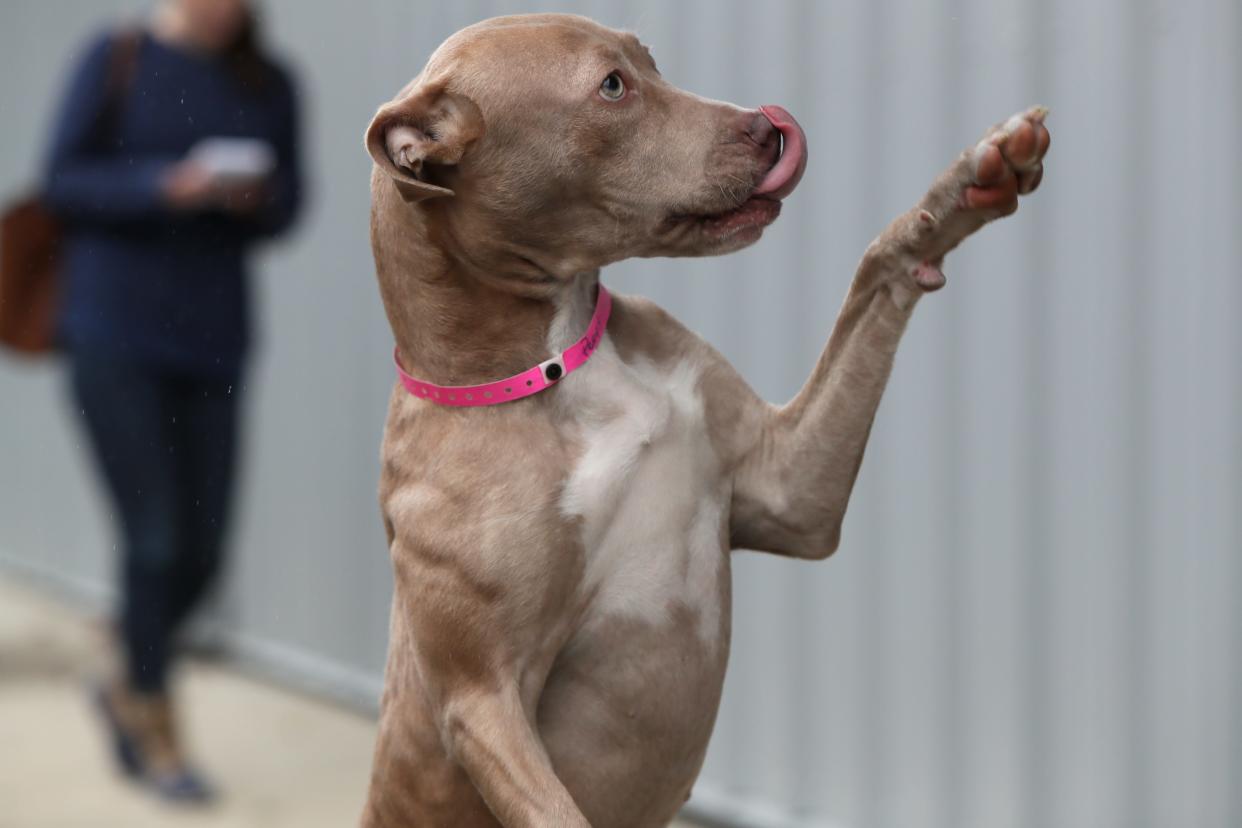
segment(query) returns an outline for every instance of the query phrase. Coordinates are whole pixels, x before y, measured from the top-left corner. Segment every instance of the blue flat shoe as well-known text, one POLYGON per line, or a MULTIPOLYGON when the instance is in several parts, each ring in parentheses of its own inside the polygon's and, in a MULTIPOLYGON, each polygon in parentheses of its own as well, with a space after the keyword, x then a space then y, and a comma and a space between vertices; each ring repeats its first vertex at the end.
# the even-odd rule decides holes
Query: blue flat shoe
POLYGON ((183 768, 176 771, 162 774, 149 774, 144 779, 145 784, 162 799, 171 803, 205 805, 215 800, 217 794, 201 775, 189 768, 183 768))
POLYGON ((146 697, 130 695, 120 703, 106 684, 96 683, 89 688, 92 703, 103 721, 111 742, 112 752, 117 765, 123 774, 166 802, 181 805, 206 805, 216 798, 216 792, 199 773, 186 765, 177 752, 172 712, 166 697, 146 697), (118 710, 118 704, 126 705, 118 710))

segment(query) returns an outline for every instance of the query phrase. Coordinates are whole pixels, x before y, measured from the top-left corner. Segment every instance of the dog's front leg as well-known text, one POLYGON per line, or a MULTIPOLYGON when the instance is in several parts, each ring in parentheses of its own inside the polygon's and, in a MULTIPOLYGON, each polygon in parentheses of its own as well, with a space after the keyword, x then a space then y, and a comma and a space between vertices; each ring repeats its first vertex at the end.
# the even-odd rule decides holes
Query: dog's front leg
POLYGON ((492 812, 505 828, 589 828, 589 823, 559 779, 544 748, 522 706, 517 687, 514 683, 495 685, 462 685, 449 690, 442 703, 440 714, 442 733, 447 749, 467 773, 492 812))
POLYGON ((824 352, 806 385, 786 407, 768 409, 758 428, 744 439, 748 446, 735 474, 731 524, 732 545, 810 558, 824 558, 836 549, 846 508, 880 399, 890 374, 896 348, 919 296, 945 285, 940 268, 944 255, 990 220, 1012 213, 1017 208, 1018 196, 1035 190, 1042 176, 1042 160, 1050 141, 1042 108, 1034 108, 991 129, 981 142, 964 153, 933 185, 919 205, 893 222, 867 249, 824 352))
MULTIPOLYGON (((553 578, 537 569, 538 551, 532 549, 512 556, 523 565, 517 569, 506 568, 493 544, 479 544, 475 527, 487 523, 501 535, 505 519, 472 511, 468 517, 444 508, 404 514, 404 519, 421 527, 417 533, 395 526, 392 550, 395 578, 392 636, 376 767, 384 771, 372 781, 372 798, 377 814, 367 826, 402 824, 461 826, 501 825, 505 828, 589 828, 589 823, 558 776, 534 724, 539 692, 554 654, 547 651, 556 635, 546 630, 547 585, 553 578), (443 757, 460 768, 482 801, 457 789, 462 780, 435 782, 443 757), (401 808, 412 797, 418 809, 401 808)), ((423 486, 420 497, 435 501, 430 486, 423 486)))

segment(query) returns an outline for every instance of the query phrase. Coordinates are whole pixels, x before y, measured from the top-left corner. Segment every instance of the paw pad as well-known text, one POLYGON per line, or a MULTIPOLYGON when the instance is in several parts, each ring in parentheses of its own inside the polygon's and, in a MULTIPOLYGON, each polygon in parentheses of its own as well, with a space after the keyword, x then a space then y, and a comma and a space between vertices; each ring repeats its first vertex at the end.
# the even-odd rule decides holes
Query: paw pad
POLYGON ((913 268, 912 275, 919 288, 926 292, 932 292, 945 286, 947 279, 939 266, 926 262, 921 262, 913 268))
POLYGON ((993 129, 974 147, 969 156, 971 181, 962 194, 961 205, 967 208, 993 211, 1005 216, 1017 209, 1017 196, 1032 192, 1042 180, 1042 160, 1049 147, 1050 135, 1044 124, 1048 111, 1046 107, 1038 106, 1013 116, 993 129))

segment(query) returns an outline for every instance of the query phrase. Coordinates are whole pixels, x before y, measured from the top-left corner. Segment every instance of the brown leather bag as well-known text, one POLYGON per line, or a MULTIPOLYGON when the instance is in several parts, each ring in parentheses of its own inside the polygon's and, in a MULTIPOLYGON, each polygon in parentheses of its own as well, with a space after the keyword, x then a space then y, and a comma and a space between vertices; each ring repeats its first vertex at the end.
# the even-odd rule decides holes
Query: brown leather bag
MULTIPOLYGON (((24 195, 7 207, 0 217, 0 344, 24 354, 50 353, 55 348, 59 293, 62 231, 58 221, 45 204, 40 193, 24 195)), ((118 115, 135 68, 142 37, 141 29, 124 29, 114 37, 109 60, 105 103, 99 116, 101 128, 111 129, 118 115)))
POLYGON ((50 351, 54 348, 59 275, 60 227, 38 196, 28 196, 8 208, 0 220, 0 343, 17 351, 32 354, 50 351))

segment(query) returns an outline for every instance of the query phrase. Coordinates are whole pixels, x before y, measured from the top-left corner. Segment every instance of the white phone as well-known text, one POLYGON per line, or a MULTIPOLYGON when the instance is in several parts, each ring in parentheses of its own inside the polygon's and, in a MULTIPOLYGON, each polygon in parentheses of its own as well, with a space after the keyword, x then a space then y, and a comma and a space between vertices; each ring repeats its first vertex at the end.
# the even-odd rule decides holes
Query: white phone
POLYGON ((255 138, 214 137, 201 140, 192 147, 187 157, 189 161, 199 165, 214 177, 226 182, 242 182, 262 178, 270 174, 276 167, 275 152, 267 142, 255 138))

